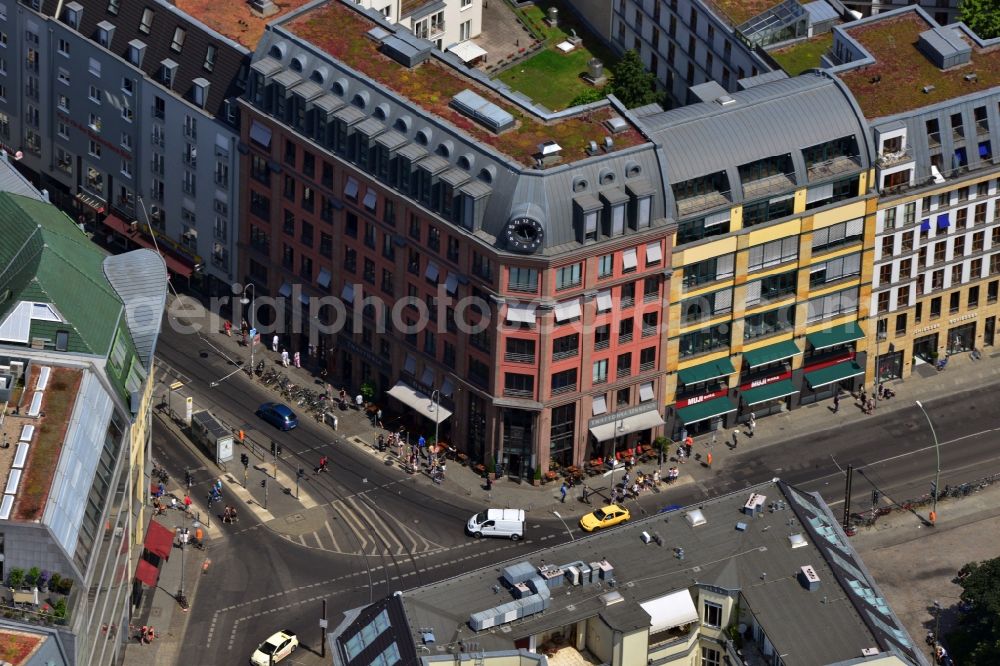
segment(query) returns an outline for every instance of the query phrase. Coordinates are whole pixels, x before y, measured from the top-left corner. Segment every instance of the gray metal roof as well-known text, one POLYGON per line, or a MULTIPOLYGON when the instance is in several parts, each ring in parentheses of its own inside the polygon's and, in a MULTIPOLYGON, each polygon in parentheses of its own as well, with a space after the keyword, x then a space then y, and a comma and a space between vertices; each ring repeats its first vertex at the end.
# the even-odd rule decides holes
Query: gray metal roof
POLYGON ((674 184, 719 172, 727 172, 735 196, 741 195, 738 166, 768 157, 792 153, 799 184, 807 181, 800 151, 805 148, 846 136, 855 136, 862 153, 862 168, 868 168, 871 160, 867 125, 841 84, 831 77, 818 74, 796 76, 731 94, 736 103, 724 106, 716 102, 699 103, 639 119, 646 130, 662 147, 666 158, 666 174, 670 183, 674 184))
POLYGON ((394 130, 389 130, 379 135, 375 140, 375 142, 389 150, 394 150, 399 148, 407 142, 406 137, 400 133, 394 130))
POLYGON ((168 277, 164 259, 155 251, 148 249, 139 249, 122 254, 109 256, 103 262, 105 275, 124 304, 127 325, 139 358, 148 373, 150 369, 165 307, 168 277))
POLYGON ((17 170, 9 161, 9 158, 0 158, 0 191, 19 195, 34 199, 38 201, 47 201, 46 197, 37 189, 23 176, 17 170))
MULTIPOLYGON (((468 624, 470 616, 510 600, 508 590, 492 591, 504 566, 526 560, 524 556, 406 592, 402 595, 408 626, 392 626, 398 640, 420 644, 422 632, 433 631, 440 644, 477 643, 485 651, 510 649, 516 641, 605 613, 601 595, 614 589, 625 598, 619 606, 637 608, 640 604, 686 588, 696 596, 700 585, 717 586, 740 593, 786 666, 809 666, 847 661, 860 655, 863 648, 877 647, 883 652, 895 651, 914 663, 926 664, 892 610, 879 611, 879 621, 871 619, 864 589, 880 599, 881 594, 820 497, 796 491, 781 482, 771 482, 698 504, 707 522, 692 528, 682 516, 686 510, 651 517, 544 550, 527 559, 536 567, 544 563, 557 566, 607 560, 614 569, 615 585, 562 586, 552 591, 548 609, 504 625, 502 630, 473 631, 468 624), (750 517, 740 511, 752 492, 764 495, 768 504, 783 501, 783 508, 750 517), (808 591, 796 575, 803 566, 811 566, 820 578, 820 590, 808 591), (664 546, 642 543, 642 532, 660 535, 664 546), (788 536, 801 533, 808 546, 792 549, 788 536), (685 549, 684 560, 673 556, 674 546, 685 549), (861 583, 861 592, 849 584, 850 579, 861 583), (743 531, 736 528, 741 521, 749 527, 743 531)), ((635 616, 617 618, 634 623, 635 616)))
POLYGON ((824 0, 816 0, 803 5, 805 9, 809 14, 810 18, 810 24, 815 24, 839 19, 840 17, 836 9, 829 3, 824 0))

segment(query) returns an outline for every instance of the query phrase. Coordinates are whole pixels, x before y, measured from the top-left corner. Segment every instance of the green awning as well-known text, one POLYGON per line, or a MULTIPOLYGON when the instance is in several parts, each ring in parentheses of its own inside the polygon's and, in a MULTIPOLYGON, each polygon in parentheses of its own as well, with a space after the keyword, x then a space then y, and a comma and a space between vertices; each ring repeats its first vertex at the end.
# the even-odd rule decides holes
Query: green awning
POLYGON ((813 372, 806 373, 805 378, 810 387, 815 390, 824 386, 864 374, 864 369, 857 363, 853 361, 839 363, 813 372))
POLYGON ((807 340, 812 347, 817 350, 826 348, 864 338, 865 334, 856 321, 854 321, 811 334, 807 335, 807 340))
POLYGON ((678 377, 681 383, 685 385, 689 385, 727 376, 736 371, 730 358, 725 358, 684 369, 678 372, 678 377))
POLYGON ((686 425, 690 425, 702 421, 724 414, 736 411, 736 408, 728 397, 721 397, 679 409, 676 416, 686 425))
POLYGON ((801 353, 801 351, 796 343, 792 340, 789 340, 768 346, 744 352, 743 357, 746 364, 751 368, 786 359, 801 353))
POLYGON ((746 404, 750 406, 791 395, 798 393, 791 380, 784 380, 743 391, 742 396, 746 404))

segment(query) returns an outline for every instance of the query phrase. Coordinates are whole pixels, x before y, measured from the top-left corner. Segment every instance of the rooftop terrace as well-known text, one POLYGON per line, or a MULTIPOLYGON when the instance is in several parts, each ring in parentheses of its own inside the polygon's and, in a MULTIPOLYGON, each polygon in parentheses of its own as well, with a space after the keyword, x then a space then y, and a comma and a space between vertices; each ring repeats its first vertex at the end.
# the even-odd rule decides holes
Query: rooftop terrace
POLYGON ((39 388, 39 379, 44 368, 34 364, 25 385, 18 414, 13 413, 13 404, 0 426, 0 432, 10 448, 0 449, 0 476, 3 480, 5 490, 15 490, 9 487, 11 476, 16 472, 17 480, 11 519, 25 521, 40 520, 49 494, 83 373, 79 370, 54 367, 48 369, 48 378, 43 383, 44 389, 40 399, 38 415, 33 416, 33 398, 39 388), (27 439, 26 456, 22 459, 17 458, 25 426, 33 426, 33 431, 27 439))
MULTIPOLYGON (((902 14, 868 22, 846 30, 847 34, 857 40, 875 59, 875 64, 840 73, 840 77, 853 93, 866 117, 871 119, 895 115, 1000 85, 1000 49, 979 49, 973 46, 970 64, 941 71, 916 47, 921 33, 934 27, 915 11, 909 11, 902 14), (978 76, 972 81, 966 81, 964 76, 973 71, 978 76), (925 94, 922 89, 929 84, 935 89, 925 94)), ((962 39, 968 42, 968 38, 962 33, 962 39)))
MULTIPOLYGON (((559 144, 567 162, 588 156, 585 149, 590 141, 600 142, 610 132, 601 124, 618 113, 609 107, 551 122, 546 122, 504 99, 453 67, 433 58, 411 69, 400 64, 379 52, 377 43, 365 35, 375 24, 357 11, 337 0, 333 0, 292 19, 282 26, 290 32, 311 43, 351 68, 367 76, 427 111, 446 120, 471 136, 476 141, 487 144, 525 165, 533 166, 539 143, 551 140, 559 144), (515 116, 516 126, 497 136, 448 106, 453 97, 464 89, 471 89, 515 116)), ((644 143, 645 139, 634 126, 614 136, 615 150, 644 143)))
POLYGON ((41 646, 45 639, 43 635, 26 631, 0 630, 0 663, 8 663, 12 666, 24 666, 41 646))
POLYGON ((275 4, 279 9, 278 13, 265 19, 253 13, 245 0, 171 0, 179 9, 200 21, 210 28, 252 50, 263 35, 267 23, 304 5, 312 0, 276 0, 275 4))
POLYGON ((820 58, 831 49, 833 42, 833 35, 831 31, 798 42, 792 45, 769 51, 769 53, 785 72, 792 76, 796 76, 807 70, 820 67, 820 58))

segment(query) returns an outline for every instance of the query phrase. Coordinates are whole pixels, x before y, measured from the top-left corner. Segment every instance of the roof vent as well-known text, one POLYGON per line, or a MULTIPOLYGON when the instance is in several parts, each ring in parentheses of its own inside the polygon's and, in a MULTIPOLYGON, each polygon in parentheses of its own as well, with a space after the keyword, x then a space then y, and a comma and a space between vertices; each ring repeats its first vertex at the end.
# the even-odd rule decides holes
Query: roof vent
POLYGON ((919 35, 918 47, 931 62, 940 69, 946 69, 970 62, 972 48, 954 28, 945 26, 926 30, 919 35))
POLYGON ((392 34, 389 31, 379 26, 377 26, 366 32, 367 37, 375 41, 380 43, 392 34))
POLYGON ((707 522, 701 509, 695 509, 685 514, 685 518, 692 527, 703 525, 707 523, 707 522))
POLYGON ((624 597, 619 591, 615 590, 600 596, 604 608, 624 601, 624 597))
POLYGON ((802 534, 798 533, 788 536, 788 538, 792 549, 802 548, 808 546, 808 542, 807 542, 802 534))
POLYGON ((924 94, 929 94, 935 90, 935 86, 931 84, 930 84, 923 86, 922 90, 924 94))
POLYGON ((607 120, 605 124, 610 131, 614 134, 622 132, 628 129, 628 124, 624 119, 618 116, 616 116, 607 120))
POLYGON ((819 589, 820 583, 820 578, 812 566, 808 565, 800 568, 799 576, 798 577, 800 582, 807 590, 812 591, 819 589))
POLYGON ((602 144, 603 149, 607 152, 613 148, 614 144, 613 140, 610 136, 606 136, 603 141, 603 146, 602 144))
POLYGON ((586 150, 589 155, 594 155, 598 153, 599 149, 598 145, 596 141, 590 140, 586 149, 586 150))
POLYGON ((877 647, 871 647, 867 648, 862 648, 862 655, 866 657, 871 656, 877 656, 880 652, 877 647))
POLYGON ((539 153, 544 157, 546 157, 559 154, 562 149, 559 144, 552 140, 548 140, 538 145, 539 153))
POLYGON ((755 493, 751 493, 742 510, 744 514, 752 516, 763 513, 764 505, 766 501, 766 496, 755 493))
POLYGON ((732 97, 728 95, 723 95, 716 99, 716 103, 723 107, 731 105, 736 103, 736 100, 732 97))
POLYGON ((971 73, 967 73, 964 77, 964 80, 968 82, 975 82, 979 79, 976 72, 969 72, 971 73))

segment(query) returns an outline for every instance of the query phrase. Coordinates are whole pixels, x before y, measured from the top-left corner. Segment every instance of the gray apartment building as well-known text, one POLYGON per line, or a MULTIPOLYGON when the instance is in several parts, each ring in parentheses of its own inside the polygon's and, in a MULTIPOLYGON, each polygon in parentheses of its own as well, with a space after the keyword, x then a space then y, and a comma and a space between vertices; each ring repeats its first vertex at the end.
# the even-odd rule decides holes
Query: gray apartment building
POLYGON ((0 426, 5 448, 0 463, 0 575, 3 579, 0 629, 22 628, 45 635, 47 664, 102 665, 118 663, 127 639, 134 591, 132 575, 136 562, 135 528, 143 516, 134 499, 137 485, 144 496, 148 478, 133 460, 134 450, 148 447, 148 416, 153 355, 165 300, 167 275, 164 260, 147 249, 109 256, 4 161, 0 165, 0 225, 4 230, 0 264, 8 268, 0 278, 0 290, 9 296, 0 307, 0 398, 8 407, 0 426), (32 581, 32 568, 43 576, 32 581))
POLYGON ((233 100, 241 94, 250 52, 234 41, 216 33, 166 2, 148 2, 32 0, 0 7, 0 28, 7 53, 0 63, 0 139, 11 154, 22 153, 21 163, 57 204, 97 230, 103 243, 118 250, 153 246, 154 234, 173 274, 190 280, 192 288, 210 293, 227 293, 235 264, 235 232, 239 213, 236 189, 238 110, 233 100))

